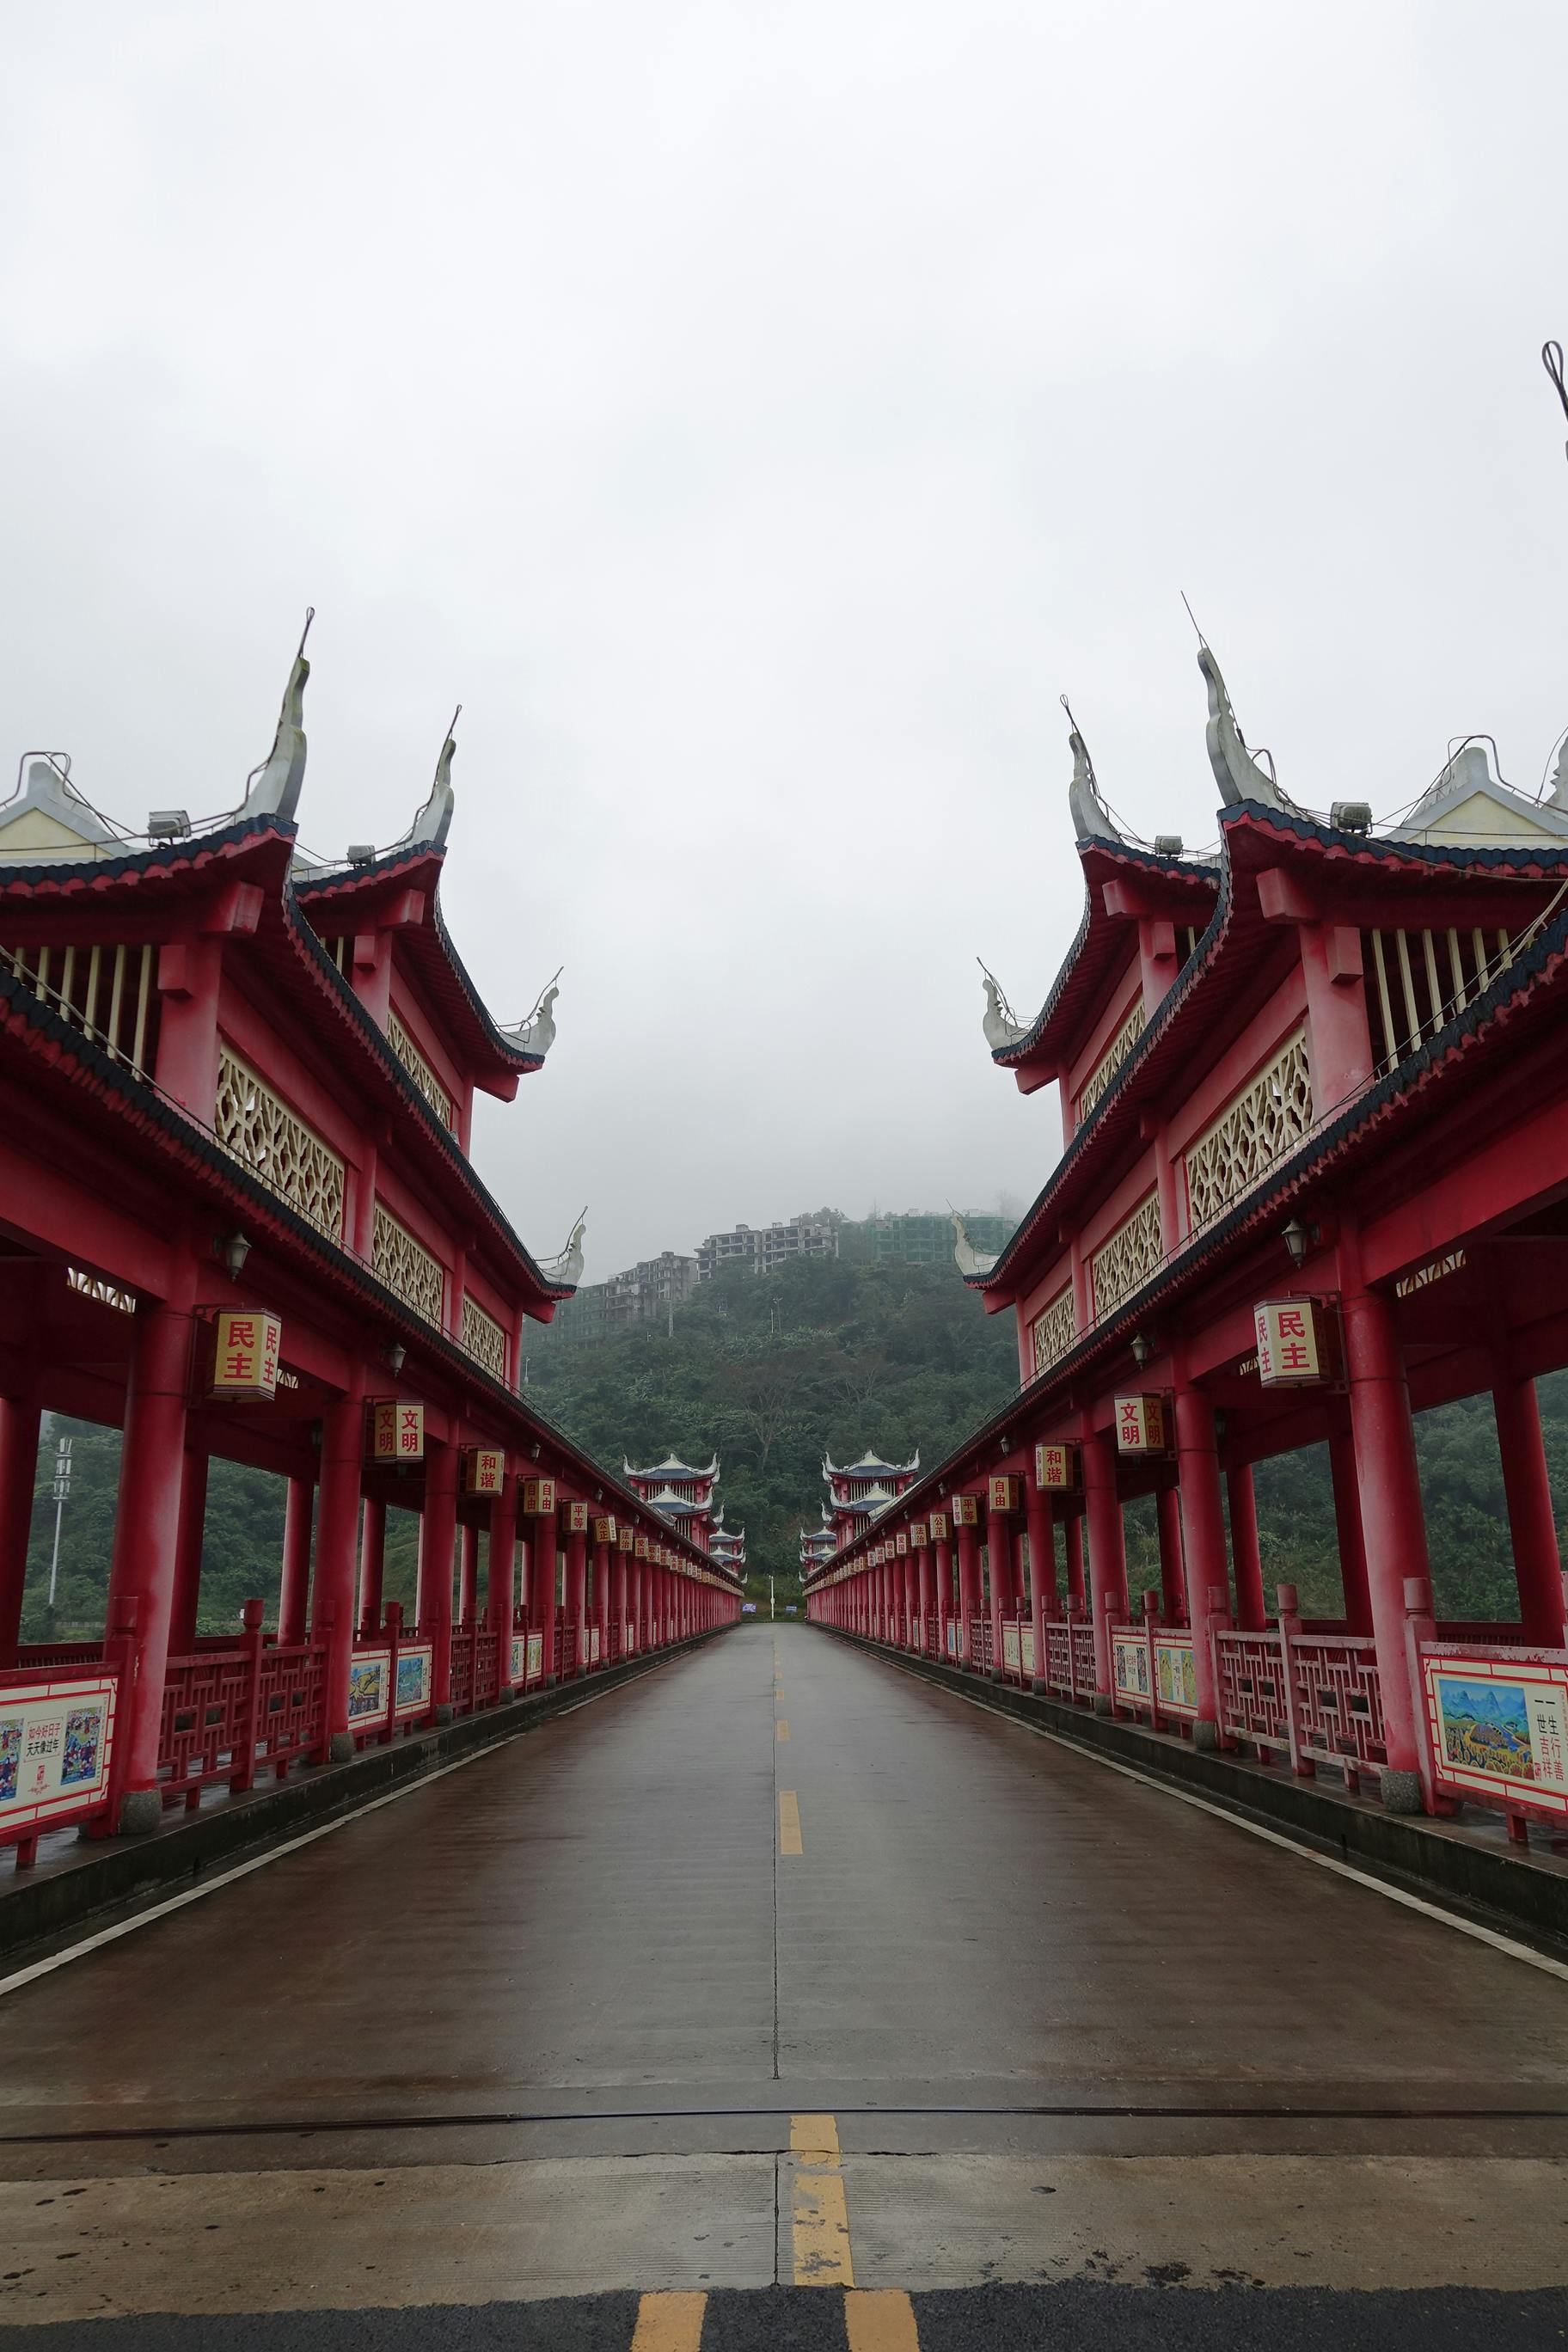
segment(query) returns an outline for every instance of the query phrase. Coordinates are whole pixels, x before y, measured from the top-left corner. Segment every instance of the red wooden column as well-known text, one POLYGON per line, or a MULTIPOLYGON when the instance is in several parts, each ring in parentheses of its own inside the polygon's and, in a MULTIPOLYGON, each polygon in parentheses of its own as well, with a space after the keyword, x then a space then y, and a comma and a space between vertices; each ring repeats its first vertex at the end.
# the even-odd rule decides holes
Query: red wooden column
POLYGON ((566 1643, 574 1648, 576 1675, 582 1675, 586 1666, 586 1590, 588 1538, 585 1530, 567 1534, 563 1611, 566 1643))
POLYGON ((510 1685, 510 1648, 515 1612, 518 1494, 516 1475, 504 1464, 500 1487, 491 1499, 487 1540, 486 1626, 498 1643, 495 1695, 502 1696, 510 1685))
POLYGON ((1267 1628, 1268 1614, 1265 1595, 1252 1470, 1249 1464, 1231 1468, 1226 1473, 1238 1625, 1245 1631, 1260 1632, 1267 1628))
POLYGON ((978 1557, 978 1525, 956 1522, 956 1538, 960 1619, 960 1658, 966 1666, 977 1664, 973 1651, 973 1624, 981 1613, 981 1592, 978 1557))
POLYGON ((1521 1628, 1527 1643, 1560 1649, 1564 1638, 1563 1592, 1561 1564, 1535 1383, 1500 1372, 1492 1394, 1520 1600, 1521 1628))
POLYGON ((1080 1506, 1064 1520, 1064 1544, 1067 1575, 1067 1596, 1079 1610, 1084 1606, 1086 1598, 1084 1558, 1084 1538, 1085 1512, 1080 1506))
POLYGON ((528 1547, 528 1601, 530 1628, 541 1635, 542 1687, 553 1686, 557 1679, 554 1666, 558 1584, 557 1523, 553 1514, 531 1519, 528 1547))
POLYGON ((1356 1236, 1341 1238, 1342 1265, 1351 1260, 1342 1296, 1350 1402, 1369 1590, 1388 1760, 1382 1777, 1383 1803, 1390 1811, 1413 1812, 1422 1810, 1415 1699, 1406 1654, 1404 1586, 1406 1578, 1429 1582, 1429 1566, 1407 1381, 1390 1300, 1360 1286, 1356 1236))
POLYGON ((1047 1642, 1046 1624, 1056 1601, 1056 1561, 1050 1494, 1038 1488, 1031 1475, 1026 1478, 1026 1520, 1028 1552, 1028 1577, 1035 1652, 1035 1669, 1030 1686, 1037 1695, 1046 1692, 1047 1642))
POLYGON ((130 1686, 121 1691, 112 1770, 119 1795, 117 1826, 122 1833, 146 1832, 158 1825, 163 1810, 156 1778, 174 1576, 194 1317, 183 1302, 142 1303, 134 1320, 126 1395, 123 1443, 110 1574, 108 1627, 130 1635, 130 1686))
POLYGON ((946 1513, 934 1513, 931 1520, 934 1610, 938 1656, 948 1657, 946 1627, 952 1618, 952 1565, 949 1534, 950 1521, 946 1513))
POLYGON ((1096 1670, 1097 1712, 1101 1700, 1109 1708, 1111 1684, 1110 1649, 1106 1628, 1108 1602, 1114 1602, 1126 1614, 1126 1570, 1123 1524, 1116 1483, 1116 1457, 1110 1438, 1101 1431, 1087 1431, 1080 1446, 1088 1538, 1089 1596, 1096 1670))
POLYGON ((1016 1595, 1013 1528, 1011 1518, 995 1512, 987 1513, 987 1550, 990 1570, 990 1612, 992 1623, 992 1680, 999 1682, 1003 1679, 1003 1620, 1015 1616, 1016 1595))
POLYGON ((601 1663, 609 1664, 611 1548, 608 1543, 595 1543, 594 1550, 593 1584, 594 1620, 598 1631, 601 1663))
POLYGON ((628 1593, 630 1557, 627 1550, 618 1544, 614 1558, 612 1580, 612 1602, 613 1619, 619 1655, 624 1658, 628 1649, 627 1627, 629 1618, 628 1593))
POLYGON ((368 1636, 379 1632, 382 1613, 384 1557, 385 1509, 384 1503, 367 1496, 363 1504, 362 1526, 358 1617, 362 1632, 368 1636))
POLYGON ((1219 1744, 1220 1712, 1213 1652, 1213 1633, 1229 1624, 1227 1564, 1214 1407, 1205 1395, 1178 1381, 1175 1391, 1174 1409, 1188 1621, 1193 1632, 1197 1713, 1193 1734, 1194 1747, 1213 1748, 1219 1744))
POLYGON ((353 1644, 355 1584, 364 1442, 363 1394, 357 1389, 332 1402, 323 1413, 320 1497, 312 1601, 312 1639, 326 1645, 326 1733, 331 1760, 345 1760, 355 1752, 347 1713, 353 1644))
POLYGON ((1355 1468, 1354 1447, 1347 1407, 1336 1401, 1336 1419, 1329 1438, 1330 1463, 1340 1562, 1347 1622, 1352 1633, 1365 1636, 1372 1633, 1371 1604, 1355 1468))
POLYGON ((1186 1594, 1179 1488, 1173 1481, 1161 1486, 1157 1495, 1157 1517, 1163 1605, 1166 1623, 1173 1626, 1182 1623, 1186 1612, 1186 1594))
POLYGON ((310 1585, 312 1521, 315 1497, 314 1482, 309 1477, 290 1477, 288 1484, 282 1567, 279 1608, 279 1642, 284 1645, 296 1645, 304 1640, 307 1599, 310 1585))
POLYGON ((205 1452, 187 1447, 182 1478, 180 1512, 176 1546, 175 1589, 171 1612, 169 1655, 177 1657, 189 1655, 193 1650, 196 1630, 209 1459, 205 1452))
POLYGON ((459 1556, 458 1622, 470 1631, 476 1627, 478 1612, 478 1580, 479 1529, 475 1525, 465 1521, 458 1531, 459 1556))
POLYGON ((427 1444, 424 1504, 419 1550, 419 1634, 434 1643, 432 1698, 438 1721, 450 1721, 453 1567, 457 1520, 458 1470, 458 1448, 452 1444, 427 1444))
POLYGON ((37 1472, 41 1417, 39 1399, 36 1383, 0 1400, 0 1668, 16 1664, 37 1472))
POLYGON ((920 1623, 920 1643, 923 1654, 930 1638, 930 1627, 935 1612, 935 1596, 931 1549, 928 1540, 918 1547, 915 1555, 917 1566, 917 1581, 916 1602, 920 1623))

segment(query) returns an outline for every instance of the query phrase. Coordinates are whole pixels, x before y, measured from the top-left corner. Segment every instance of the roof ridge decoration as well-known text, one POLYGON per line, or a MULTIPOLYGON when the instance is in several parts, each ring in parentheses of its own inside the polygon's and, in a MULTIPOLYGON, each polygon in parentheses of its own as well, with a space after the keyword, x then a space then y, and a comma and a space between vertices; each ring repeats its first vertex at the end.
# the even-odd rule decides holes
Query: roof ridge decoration
POLYGON ((955 1232, 954 1258, 962 1275, 966 1277, 990 1273, 997 1264, 999 1254, 988 1254, 977 1251, 973 1243, 964 1219, 957 1211, 952 1211, 952 1220, 955 1232))
POLYGON ((541 1274, 551 1287, 575 1288, 580 1282, 584 1265, 583 1237, 585 1228, 586 1206, 574 1226, 564 1249, 553 1258, 542 1258, 536 1261, 541 1274))
POLYGON ((1027 1025, 1019 1024, 1002 987, 978 956, 986 1000, 986 1009, 983 1022, 984 1039, 993 1053, 1005 1049, 1018 1043, 1028 1034, 1027 1025))
POLYGON ((559 995, 561 967, 540 994, 529 1016, 524 1020, 501 1030, 501 1034, 523 1051, 542 1060, 555 1040, 557 1030, 552 1010, 559 995))
POLYGON ((247 790, 238 813, 247 822, 270 816, 287 824, 294 824, 306 768, 307 742, 303 724, 303 695, 311 668, 304 649, 314 614, 314 606, 307 607, 303 628, 283 695, 272 746, 266 761, 247 778, 247 790))
POLYGON ((451 781, 451 768, 455 751, 455 730, 463 707, 460 702, 456 708, 438 756, 430 792, 407 831, 393 847, 397 848, 423 848, 437 853, 444 851, 455 805, 455 794, 451 781))
MULTIPOLYGON (((65 753, 22 754, 16 790, 0 807, 0 831, 26 814, 34 812, 58 825, 79 842, 91 845, 114 842, 116 834, 69 782, 70 757, 65 753), (25 786, 20 772, 22 764, 26 763, 25 786)), ((59 856, 74 854, 61 846, 59 856)))
POLYGON ((1249 749, 1238 725, 1224 678, 1207 641, 1201 642, 1196 660, 1207 685, 1209 714, 1205 732, 1208 756, 1226 806, 1254 803, 1298 815, 1304 814, 1280 791, 1272 773, 1272 756, 1265 751, 1270 766, 1266 772, 1249 749))
POLYGON ((1069 806, 1077 840, 1100 840, 1121 847, 1128 845, 1111 815, 1100 789, 1089 752, 1065 696, 1060 698, 1069 721, 1069 744, 1074 755, 1074 769, 1068 790, 1069 806))

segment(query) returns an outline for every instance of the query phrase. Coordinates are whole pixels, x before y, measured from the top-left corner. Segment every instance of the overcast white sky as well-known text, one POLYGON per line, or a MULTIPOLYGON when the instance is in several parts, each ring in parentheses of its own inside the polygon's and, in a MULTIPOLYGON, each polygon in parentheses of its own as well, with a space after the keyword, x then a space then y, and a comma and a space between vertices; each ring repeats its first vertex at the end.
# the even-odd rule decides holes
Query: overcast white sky
POLYGON ((1059 691, 1068 690, 1110 801, 1138 827, 1213 838, 1214 791, 1184 588, 1225 667, 1241 722, 1298 799, 1406 803, 1466 731, 1494 731, 1507 777, 1533 790, 1567 710, 1564 427, 1536 354, 1568 328, 1563 146, 1568 13, 1559 0, 1269 7, 884 0, 677 5, 657 0, 222 1, 0 5, 0 427, 6 454, 0 707, 10 748, 65 747, 88 795, 132 824, 154 803, 216 811, 266 751, 304 604, 316 604, 302 837, 322 852, 405 828, 459 698, 458 808, 443 890, 450 928, 489 1003, 514 1019, 563 961, 559 1041, 545 1072, 476 1124, 476 1158, 529 1243, 552 1251, 588 1200, 588 1279, 742 1218, 1030 1198, 1055 1156, 1055 1098, 1020 1098, 983 1047, 977 950, 1032 1013, 1079 915, 1059 691))

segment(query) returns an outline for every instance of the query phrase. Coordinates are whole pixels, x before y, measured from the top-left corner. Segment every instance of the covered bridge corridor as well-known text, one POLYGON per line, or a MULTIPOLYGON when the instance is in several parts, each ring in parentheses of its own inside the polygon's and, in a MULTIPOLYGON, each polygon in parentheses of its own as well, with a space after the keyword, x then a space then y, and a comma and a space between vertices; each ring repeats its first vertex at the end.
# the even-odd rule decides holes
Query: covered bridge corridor
MULTIPOLYGON (((1037 2342, 1041 2285, 1067 2286, 1125 2343, 1165 2342, 1176 2290, 1268 2286, 1315 2310, 1312 2294, 1368 2289, 1510 2288, 1500 2342, 1537 2342, 1568 2281, 1568 1967, 1454 1920, 1035 1729, 810 1625, 749 1623, 411 1788, 110 1937, 89 1936, 0 1988, 0 2151, 10 2223, 0 2323, 105 2323, 82 2340, 142 2347, 211 2339, 151 2331, 143 2315, 319 2314, 321 2344, 641 2344, 1037 2342), (983 2288, 1001 2334, 963 2336, 945 2290, 983 2288), (792 2298, 787 2338, 777 2302, 730 2294, 775 2284, 847 2291, 792 2298), (348 2311, 380 2314, 375 2334, 342 2334, 348 2311), (498 2333, 474 2332, 487 2305, 510 2313, 498 2333)), ((1182 2297, 1204 2343, 1251 2342, 1250 2295, 1182 2297)), ((231 2319, 226 2343, 278 2340, 231 2319)))

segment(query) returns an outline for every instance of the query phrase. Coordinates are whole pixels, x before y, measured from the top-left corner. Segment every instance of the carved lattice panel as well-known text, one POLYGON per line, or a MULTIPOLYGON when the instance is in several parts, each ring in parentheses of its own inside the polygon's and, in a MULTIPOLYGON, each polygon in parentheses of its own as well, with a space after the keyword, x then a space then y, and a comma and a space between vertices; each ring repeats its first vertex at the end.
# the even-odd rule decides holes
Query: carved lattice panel
POLYGON ((437 1261, 379 1202, 375 1209, 373 1250, 373 1273, 425 1318, 437 1326, 441 1324, 444 1290, 442 1268, 437 1261))
POLYGON ((1071 1347, 1077 1336, 1076 1315, 1070 1283, 1056 1296, 1034 1320, 1032 1330, 1035 1370, 1037 1374, 1044 1371, 1071 1347))
POLYGON ((1146 1015, 1142 997, 1135 1002, 1100 1063, 1084 1084, 1078 1097, 1077 1122, 1081 1126, 1108 1091, 1115 1076, 1128 1060, 1146 1026, 1146 1015))
POLYGON ((1190 1222, 1198 1228, 1242 1195, 1260 1173, 1284 1156, 1310 1131, 1313 1118, 1312 1094, 1303 1031, 1298 1031, 1184 1155, 1190 1222))
POLYGON ((258 1076, 226 1047, 221 1047, 214 1128, 219 1144, 321 1231, 335 1240, 342 1233, 344 1201, 344 1162, 258 1076))
POLYGON ((1157 1193, 1151 1193, 1092 1256, 1091 1268, 1094 1309, 1097 1318, 1103 1318, 1156 1271, 1162 1260, 1163 1249, 1157 1193))
POLYGON ((501 1327, 479 1307, 470 1295, 465 1294, 462 1307, 461 1344, 465 1349, 500 1381, 504 1382, 506 1375, 506 1336, 501 1327))
POLYGON ((452 1100, 395 1013, 389 1008, 387 1018, 387 1037, 390 1046, 420 1093, 430 1105, 442 1123, 449 1129, 454 1125, 452 1100))

